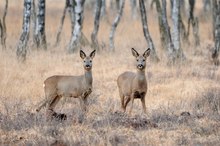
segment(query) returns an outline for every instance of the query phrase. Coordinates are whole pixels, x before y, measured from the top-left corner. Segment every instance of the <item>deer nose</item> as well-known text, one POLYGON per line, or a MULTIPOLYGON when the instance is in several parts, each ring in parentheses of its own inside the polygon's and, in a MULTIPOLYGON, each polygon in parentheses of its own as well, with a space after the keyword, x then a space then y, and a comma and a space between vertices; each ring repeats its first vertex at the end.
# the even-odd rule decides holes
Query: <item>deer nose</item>
POLYGON ((87 64, 86 67, 90 67, 91 66, 87 64))
POLYGON ((144 66, 142 64, 138 64, 138 67, 141 68, 144 66))

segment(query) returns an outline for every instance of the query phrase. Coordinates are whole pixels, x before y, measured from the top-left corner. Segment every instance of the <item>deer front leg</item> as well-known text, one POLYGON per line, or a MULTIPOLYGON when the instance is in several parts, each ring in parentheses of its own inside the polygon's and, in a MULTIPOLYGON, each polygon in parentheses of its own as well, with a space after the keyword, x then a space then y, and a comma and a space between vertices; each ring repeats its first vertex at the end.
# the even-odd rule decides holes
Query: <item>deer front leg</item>
POLYGON ((87 101, 87 97, 91 94, 92 90, 90 87, 89 89, 82 93, 82 95, 80 97, 80 104, 81 108, 85 113, 86 109, 87 101))
POLYGON ((143 112, 146 113, 146 109, 145 98, 146 93, 144 92, 142 93, 140 94, 142 95, 140 95, 143 109, 143 112))
POLYGON ((129 113, 130 116, 133 108, 134 99, 135 97, 134 93, 132 93, 130 99, 131 97, 131 103, 132 101, 130 110, 129 113))

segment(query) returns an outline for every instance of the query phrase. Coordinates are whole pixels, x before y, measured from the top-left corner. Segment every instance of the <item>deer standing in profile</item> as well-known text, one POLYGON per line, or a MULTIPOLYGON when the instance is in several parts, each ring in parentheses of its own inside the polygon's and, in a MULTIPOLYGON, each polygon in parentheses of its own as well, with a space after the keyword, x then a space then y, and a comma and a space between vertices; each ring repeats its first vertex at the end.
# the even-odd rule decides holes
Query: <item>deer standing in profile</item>
POLYGON ((146 114, 145 96, 147 92, 147 82, 145 74, 146 62, 147 57, 150 55, 150 51, 149 47, 143 54, 144 55, 139 55, 139 54, 133 47, 131 50, 133 55, 136 59, 136 65, 137 71, 136 73, 130 72, 125 72, 120 75, 119 76, 117 80, 118 87, 119 89, 119 93, 121 100, 121 106, 124 112, 126 111, 127 104, 131 101, 131 106, 129 114, 131 114, 133 106, 134 100, 134 99, 138 98, 141 100, 143 108, 143 110, 146 114))
POLYGON ((81 50, 80 51, 80 56, 83 60, 83 64, 85 72, 84 75, 78 76, 66 76, 58 75, 52 76, 48 78, 44 81, 44 89, 46 98, 43 102, 37 109, 36 111, 39 112, 41 108, 47 105, 47 109, 46 115, 47 113, 47 119, 56 118, 62 119, 66 119, 66 115, 64 114, 58 114, 54 112, 54 109, 59 100, 63 97, 68 97, 79 98, 80 100, 80 104, 83 111, 87 111, 86 110, 87 97, 91 94, 92 90, 92 84, 93 80, 92 73, 92 61, 95 55, 95 50, 91 52, 89 56, 85 56, 87 55, 81 50))

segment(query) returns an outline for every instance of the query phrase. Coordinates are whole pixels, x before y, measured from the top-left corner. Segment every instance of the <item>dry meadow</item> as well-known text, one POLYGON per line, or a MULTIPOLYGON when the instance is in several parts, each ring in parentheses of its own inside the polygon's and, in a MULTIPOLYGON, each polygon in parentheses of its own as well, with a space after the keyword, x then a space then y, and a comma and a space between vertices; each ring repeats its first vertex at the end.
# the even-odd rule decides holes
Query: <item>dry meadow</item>
MULTIPOLYGON (((109 17, 101 20, 100 28, 98 36, 98 39, 103 49, 95 56, 93 64, 93 91, 89 98, 89 111, 84 115, 81 111, 78 99, 63 98, 57 106, 55 111, 67 114, 67 120, 62 122, 56 121, 46 122, 44 108, 38 113, 34 112, 38 103, 44 99, 43 82, 46 78, 52 75, 79 75, 84 73, 82 65, 82 61, 78 53, 72 54, 68 54, 65 48, 70 39, 71 28, 68 15, 66 18, 62 35, 61 43, 58 47, 54 47, 56 35, 64 5, 64 3, 57 0, 47 0, 46 31, 48 46, 47 51, 33 49, 31 45, 32 37, 30 34, 30 41, 26 63, 19 63, 16 58, 16 47, 21 32, 22 22, 23 1, 9 1, 9 10, 7 18, 7 50, 0 52, 0 145, 98 145, 204 145, 219 145, 220 139, 220 69, 210 62, 210 46, 213 46, 211 16, 203 17, 202 10, 202 4, 198 1, 196 7, 196 14, 200 20, 200 35, 201 43, 200 47, 193 46, 193 37, 190 37, 190 45, 181 44, 187 59, 186 61, 174 66, 167 66, 166 50, 161 49, 160 44, 157 16, 156 10, 149 10, 148 17, 148 23, 151 35, 155 44, 157 53, 160 59, 160 63, 154 63, 147 59, 146 75, 148 82, 148 92, 146 96, 147 115, 143 114, 140 100, 135 100, 132 116, 120 111, 120 101, 116 81, 118 75, 127 70, 135 71, 135 59, 132 55, 130 49, 132 47, 136 48, 140 53, 145 51, 147 44, 143 35, 140 17, 133 21, 130 16, 130 9, 128 1, 126 1, 125 12, 116 32, 115 41, 116 52, 108 53, 108 41, 111 24, 115 15, 107 9, 109 17)), ((89 7, 86 7, 84 19, 83 32, 90 42, 90 36, 93 29, 93 16, 89 7)), ((0 14, 2 14, 3 4, 3 0, 0 3, 0 14)), ((84 49, 88 54, 91 50, 87 45, 84 49)), ((183 19, 186 25, 186 18, 183 19)))

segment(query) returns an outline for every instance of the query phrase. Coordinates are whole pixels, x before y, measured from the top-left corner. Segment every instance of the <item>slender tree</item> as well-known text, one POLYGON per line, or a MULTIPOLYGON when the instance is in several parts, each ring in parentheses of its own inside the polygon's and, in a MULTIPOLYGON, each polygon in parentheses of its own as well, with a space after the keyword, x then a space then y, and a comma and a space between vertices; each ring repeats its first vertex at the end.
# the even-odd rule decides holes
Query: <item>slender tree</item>
POLYGON ((131 12, 131 17, 134 19, 136 19, 137 15, 137 4, 136 0, 130 0, 131 12))
POLYGON ((5 6, 3 14, 2 20, 2 22, 0 18, 0 34, 1 44, 3 49, 6 49, 6 44, 7 32, 6 21, 6 17, 8 9, 8 0, 5 0, 5 6))
POLYGON ((94 27, 93 31, 91 35, 92 44, 91 47, 97 50, 99 50, 99 46, 97 38, 97 36, 99 28, 100 19, 101 11, 102 4, 102 0, 96 0, 96 6, 95 10, 96 9, 94 21, 94 27))
POLYGON ((115 50, 114 41, 114 35, 117 27, 119 23, 122 16, 125 3, 125 0, 121 0, 121 4, 116 17, 112 25, 112 28, 111 29, 109 38, 110 42, 110 50, 113 51, 115 50))
POLYGON ((101 17, 102 17, 106 16, 107 12, 106 11, 106 0, 102 0, 101 13, 101 17))
POLYGON ((144 0, 139 0, 140 11, 141 15, 142 24, 143 28, 144 36, 147 42, 149 47, 151 50, 151 56, 150 56, 152 61, 157 62, 159 61, 159 59, 156 53, 154 44, 151 37, 148 29, 147 20, 146 12, 145 7, 144 0))
POLYGON ((176 60, 176 51, 175 51, 173 43, 171 37, 170 28, 168 24, 167 17, 166 4, 166 0, 162 0, 162 22, 164 26, 165 30, 165 36, 166 36, 165 38, 166 46, 168 54, 168 57, 169 63, 173 64, 176 60))
POLYGON ((38 6, 37 21, 35 36, 35 40, 36 42, 37 48, 44 48, 42 49, 47 50, 46 34, 45 33, 45 19, 46 9, 46 5, 45 0, 38 0, 38 6))
POLYGON ((59 26, 56 38, 55 46, 56 46, 60 43, 61 37, 60 39, 61 35, 60 37, 63 27, 64 21, 66 16, 66 12, 69 10, 71 21, 71 25, 73 25, 72 31, 74 27, 74 17, 72 21, 72 16, 74 16, 73 8, 72 3, 73 5, 73 0, 66 0, 65 2, 65 6, 63 12, 63 14, 61 18, 60 26, 59 26))
POLYGON ((33 44, 35 48, 38 46, 36 45, 37 43, 35 39, 35 35, 37 24, 37 20, 36 9, 35 0, 32 0, 31 15, 32 30, 32 36, 33 34, 32 40, 33 38, 33 44))
POLYGON ((22 34, 21 34, 17 47, 17 53, 16 51, 17 56, 20 61, 25 61, 26 59, 27 47, 27 43, 29 39, 30 27, 30 22, 31 12, 32 0, 24 0, 24 4, 23 17, 22 34))
POLYGON ((177 53, 177 57, 181 59, 185 58, 185 54, 184 56, 183 52, 181 48, 180 41, 180 4, 179 0, 173 0, 173 7, 172 11, 173 15, 172 13, 173 25, 173 34, 172 39, 176 53, 177 53))
POLYGON ((162 14, 162 10, 160 2, 160 0, 153 0, 151 4, 151 7, 154 7, 152 6, 155 2, 156 6, 156 8, 158 16, 159 29, 160 33, 161 47, 164 48, 166 47, 166 29, 164 23, 163 25, 162 14))
POLYGON ((192 25, 193 30, 193 34, 195 41, 195 46, 199 46, 200 44, 200 40, 198 32, 199 34, 199 24, 198 19, 199 18, 195 17, 194 16, 195 0, 189 0, 189 12, 188 25, 187 38, 190 34, 190 25, 192 25))
POLYGON ((218 59, 220 48, 220 0, 213 0, 213 3, 217 5, 212 5, 216 8, 214 8, 215 11, 213 12, 215 16, 212 18, 216 19, 214 20, 215 24, 214 27, 215 25, 214 29, 215 35, 214 40, 215 44, 214 49, 212 53, 212 58, 215 65, 219 65, 219 59, 218 59))
POLYGON ((75 0, 74 9, 74 27, 73 34, 71 38, 71 40, 68 46, 68 52, 71 53, 75 52, 80 46, 80 38, 81 40, 83 36, 81 30, 82 32, 83 18, 84 4, 85 0, 75 0))

